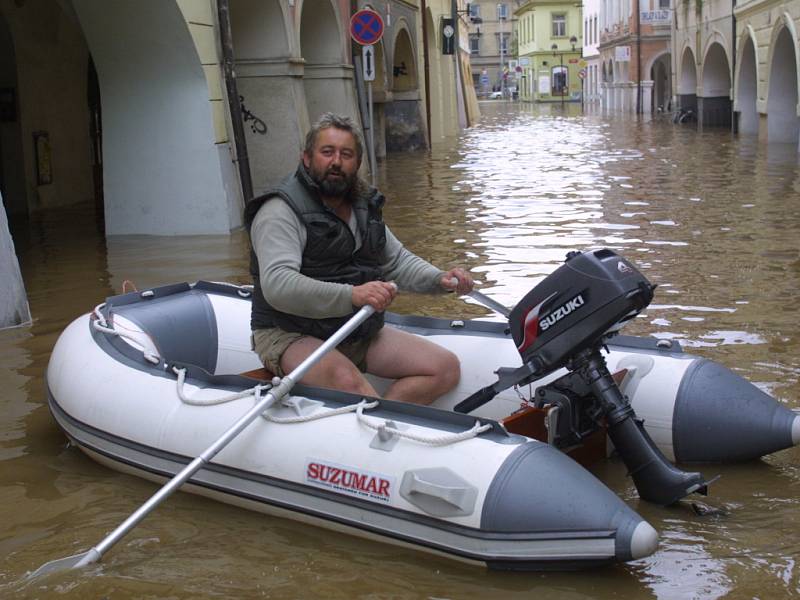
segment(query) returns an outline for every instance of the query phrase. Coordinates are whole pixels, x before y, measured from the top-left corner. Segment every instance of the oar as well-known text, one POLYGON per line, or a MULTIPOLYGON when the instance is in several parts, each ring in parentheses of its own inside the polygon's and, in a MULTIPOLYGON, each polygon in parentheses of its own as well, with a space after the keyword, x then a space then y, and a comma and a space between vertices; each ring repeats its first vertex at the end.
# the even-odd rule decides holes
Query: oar
POLYGON ((56 571, 82 567, 96 562, 117 542, 129 532, 152 511, 217 454, 259 415, 290 391, 297 380, 301 379, 316 363, 374 313, 374 308, 368 305, 363 307, 336 332, 277 385, 201 454, 185 467, 101 542, 86 552, 48 562, 41 566, 28 577, 33 578, 56 571))
MULTIPOLYGON (((486 295, 476 290, 473 290, 466 295, 472 298, 481 304, 490 309, 507 318, 509 317, 510 313, 509 309, 486 295)), ((457 278, 453 277, 450 281, 455 285, 459 284, 457 278)))

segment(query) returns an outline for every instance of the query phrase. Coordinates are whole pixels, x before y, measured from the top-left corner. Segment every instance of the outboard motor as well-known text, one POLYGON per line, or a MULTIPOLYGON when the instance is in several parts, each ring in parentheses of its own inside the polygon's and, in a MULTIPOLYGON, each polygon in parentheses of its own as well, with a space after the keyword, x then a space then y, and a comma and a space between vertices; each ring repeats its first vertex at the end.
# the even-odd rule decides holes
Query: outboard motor
POLYGON ((633 318, 651 302, 655 287, 631 264, 611 250, 603 249, 585 253, 570 252, 565 263, 527 294, 510 313, 509 322, 513 339, 523 360, 523 366, 515 370, 503 369, 497 383, 481 390, 456 407, 458 412, 467 412, 486 402, 502 389, 515 385, 527 384, 563 367, 571 371, 567 379, 577 377, 595 400, 588 414, 597 422, 605 420, 609 436, 628 469, 642 499, 662 505, 669 505, 694 492, 707 493, 707 484, 701 473, 687 473, 671 465, 654 444, 609 372, 601 350, 608 338, 616 333, 625 322, 633 318))

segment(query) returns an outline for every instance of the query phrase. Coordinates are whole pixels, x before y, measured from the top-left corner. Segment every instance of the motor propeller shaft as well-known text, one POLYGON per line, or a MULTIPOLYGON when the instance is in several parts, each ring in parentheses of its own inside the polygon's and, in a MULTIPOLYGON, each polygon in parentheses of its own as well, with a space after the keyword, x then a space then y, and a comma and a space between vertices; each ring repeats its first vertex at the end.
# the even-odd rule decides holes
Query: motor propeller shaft
POLYGON ((591 390, 602 409, 602 415, 606 420, 609 436, 627 468, 642 499, 660 505, 670 505, 694 492, 706 495, 708 483, 700 472, 685 472, 671 464, 658 449, 643 427, 643 422, 636 418, 634 411, 614 380, 598 347, 583 351, 571 361, 570 370, 574 370, 591 390))

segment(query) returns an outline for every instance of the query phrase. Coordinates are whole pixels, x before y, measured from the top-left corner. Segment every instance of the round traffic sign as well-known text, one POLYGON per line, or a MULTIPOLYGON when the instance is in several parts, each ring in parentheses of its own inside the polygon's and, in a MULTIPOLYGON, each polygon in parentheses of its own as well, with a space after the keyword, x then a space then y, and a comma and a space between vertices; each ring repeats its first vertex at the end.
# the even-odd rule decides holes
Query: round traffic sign
POLYGON ((375 44, 382 38, 384 26, 383 21, 377 12, 367 9, 363 9, 358 11, 352 16, 350 26, 350 33, 352 38, 358 43, 362 45, 370 45, 375 44))

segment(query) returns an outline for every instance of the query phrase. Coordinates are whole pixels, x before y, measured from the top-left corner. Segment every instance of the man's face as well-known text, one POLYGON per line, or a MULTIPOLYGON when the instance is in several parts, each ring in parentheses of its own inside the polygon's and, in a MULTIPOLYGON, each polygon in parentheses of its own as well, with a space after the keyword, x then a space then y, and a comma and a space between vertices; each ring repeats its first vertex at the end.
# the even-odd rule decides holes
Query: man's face
POLYGON ((334 197, 343 197, 350 191, 356 180, 356 175, 359 167, 355 139, 350 132, 333 127, 320 130, 311 153, 303 152, 303 162, 312 179, 317 183, 323 196, 334 197))

